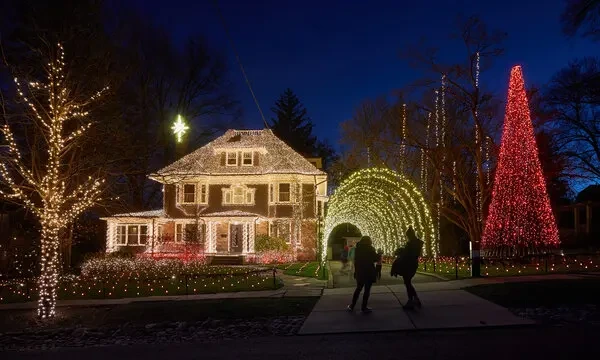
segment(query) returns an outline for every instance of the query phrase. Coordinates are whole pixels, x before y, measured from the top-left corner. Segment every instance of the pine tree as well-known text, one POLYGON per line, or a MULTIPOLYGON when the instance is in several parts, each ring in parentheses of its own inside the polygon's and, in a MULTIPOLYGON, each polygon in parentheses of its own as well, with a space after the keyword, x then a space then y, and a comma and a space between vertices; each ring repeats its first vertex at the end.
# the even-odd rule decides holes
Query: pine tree
POLYGON ((494 182, 492 198, 482 240, 482 247, 492 255, 511 256, 533 254, 559 245, 558 229, 553 215, 539 158, 521 67, 516 65, 511 71, 504 126, 497 169, 494 182))
POLYGON ((314 156, 317 149, 317 140, 312 134, 313 124, 310 118, 307 114, 307 110, 292 90, 288 88, 284 91, 271 109, 276 117, 271 119, 270 127, 276 135, 285 142, 297 152, 304 156, 314 156))

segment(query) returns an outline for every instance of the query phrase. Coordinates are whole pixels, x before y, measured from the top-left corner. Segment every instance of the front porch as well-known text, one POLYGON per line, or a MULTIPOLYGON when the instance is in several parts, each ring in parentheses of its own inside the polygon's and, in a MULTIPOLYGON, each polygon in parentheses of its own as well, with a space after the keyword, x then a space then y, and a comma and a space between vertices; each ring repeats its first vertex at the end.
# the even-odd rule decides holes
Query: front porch
POLYGON ((191 257, 200 256, 215 259, 222 257, 239 257, 243 260, 248 255, 255 254, 254 243, 256 234, 268 234, 268 219, 255 214, 237 211, 207 214, 198 218, 172 219, 156 212, 145 212, 119 215, 104 219, 107 223, 107 252, 115 252, 124 251, 147 255, 170 258, 191 257))

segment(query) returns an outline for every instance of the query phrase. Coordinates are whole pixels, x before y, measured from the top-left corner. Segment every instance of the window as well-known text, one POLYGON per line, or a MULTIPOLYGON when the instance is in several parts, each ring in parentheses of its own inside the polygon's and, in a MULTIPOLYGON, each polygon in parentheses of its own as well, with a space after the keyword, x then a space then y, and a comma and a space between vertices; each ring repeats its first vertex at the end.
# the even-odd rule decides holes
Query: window
POLYGON ((274 188, 273 184, 270 184, 269 187, 269 202, 272 203, 274 202, 274 188))
POLYGON ((207 192, 208 189, 206 184, 202 184, 201 186, 200 184, 200 203, 205 204, 208 202, 207 195, 208 195, 207 192))
POLYGON ((184 238, 183 224, 179 223, 177 225, 176 223, 175 241, 178 242, 183 242, 184 238))
POLYGON ((280 220, 279 221, 273 222, 270 225, 270 236, 275 237, 282 239, 286 241, 286 243, 290 243, 291 242, 290 231, 290 224, 292 224, 288 221, 284 221, 280 220))
POLYGON ((279 184, 278 201, 281 202, 290 202, 290 184, 288 183, 281 183, 279 184))
POLYGON ((223 205, 253 205, 255 197, 254 197, 256 189, 247 187, 245 186, 240 185, 236 186, 232 186, 231 188, 223 188, 223 205))
POLYGON ((247 166, 252 166, 253 164, 253 153, 251 152, 243 152, 242 163, 242 165, 247 166))
POLYGON ((118 226, 117 227, 117 244, 120 245, 125 245, 126 243, 126 231, 127 229, 125 225, 120 225, 118 226))
POLYGON ((117 245, 145 245, 147 242, 149 234, 148 233, 148 225, 118 225, 116 229, 117 231, 117 245))
POLYGON ((163 225, 158 225, 157 231, 158 233, 158 239, 159 241, 163 240, 164 233, 163 232, 163 225))
POLYGON ((227 166, 237 166, 238 162, 237 161, 237 152, 227 152, 227 163, 226 161, 227 166))
POLYGON ((195 184, 184 184, 183 189, 183 203, 195 203, 196 201, 196 188, 195 184))
POLYGON ((196 224, 192 223, 187 223, 189 224, 185 224, 185 235, 184 237, 186 242, 194 242, 198 241, 198 231, 196 224))

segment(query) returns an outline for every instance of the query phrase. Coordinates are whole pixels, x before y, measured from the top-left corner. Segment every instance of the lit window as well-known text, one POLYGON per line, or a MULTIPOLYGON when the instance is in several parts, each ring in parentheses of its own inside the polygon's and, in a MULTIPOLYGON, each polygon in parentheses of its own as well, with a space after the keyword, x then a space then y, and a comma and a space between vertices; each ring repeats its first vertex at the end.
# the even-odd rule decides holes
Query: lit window
POLYGON ((279 186, 278 202, 290 202, 290 184, 288 183, 280 183, 279 186))
POLYGON ((252 166, 253 164, 253 153, 251 152, 243 152, 243 156, 242 165, 247 166, 252 166))
POLYGON ((187 223, 189 224, 185 224, 185 234, 184 238, 186 242, 194 242, 198 240, 197 238, 198 236, 197 229, 198 231, 196 224, 192 223, 187 223))
POLYGON ((148 225, 118 225, 117 228, 117 245, 145 245, 147 242, 149 234, 148 233, 148 225))
POLYGON ((139 230, 138 226, 132 225, 131 224, 128 228, 127 241, 129 245, 137 245, 138 243, 139 230))
POLYGON ((237 152, 227 152, 227 166, 237 166, 237 152))
POLYGON ((223 205, 250 205, 254 204, 254 198, 255 188, 248 188, 245 186, 233 186, 230 188, 223 188, 223 205))
POLYGON ((139 239, 139 243, 140 245, 144 245, 147 243, 148 235, 148 228, 146 225, 142 225, 141 224, 139 233, 140 233, 139 239))
POLYGON ((244 202, 244 189, 240 187, 235 187, 233 191, 233 203, 236 204, 243 204, 244 202))
POLYGON ((195 203, 196 199, 195 200, 196 194, 196 188, 195 184, 184 184, 183 189, 183 202, 186 203, 195 203))

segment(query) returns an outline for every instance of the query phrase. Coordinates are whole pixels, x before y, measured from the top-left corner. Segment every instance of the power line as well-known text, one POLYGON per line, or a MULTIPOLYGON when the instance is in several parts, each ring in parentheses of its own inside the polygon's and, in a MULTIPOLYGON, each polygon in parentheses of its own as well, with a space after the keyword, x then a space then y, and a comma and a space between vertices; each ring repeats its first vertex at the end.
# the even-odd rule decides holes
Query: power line
POLYGON ((218 5, 218 0, 214 0, 213 3, 224 28, 227 38, 232 49, 236 57, 238 63, 247 85, 260 114, 264 124, 268 130, 269 126, 265 118, 262 110, 258 102, 249 80, 242 63, 239 54, 236 49, 235 45, 231 36, 228 29, 227 24, 223 15, 218 5))

